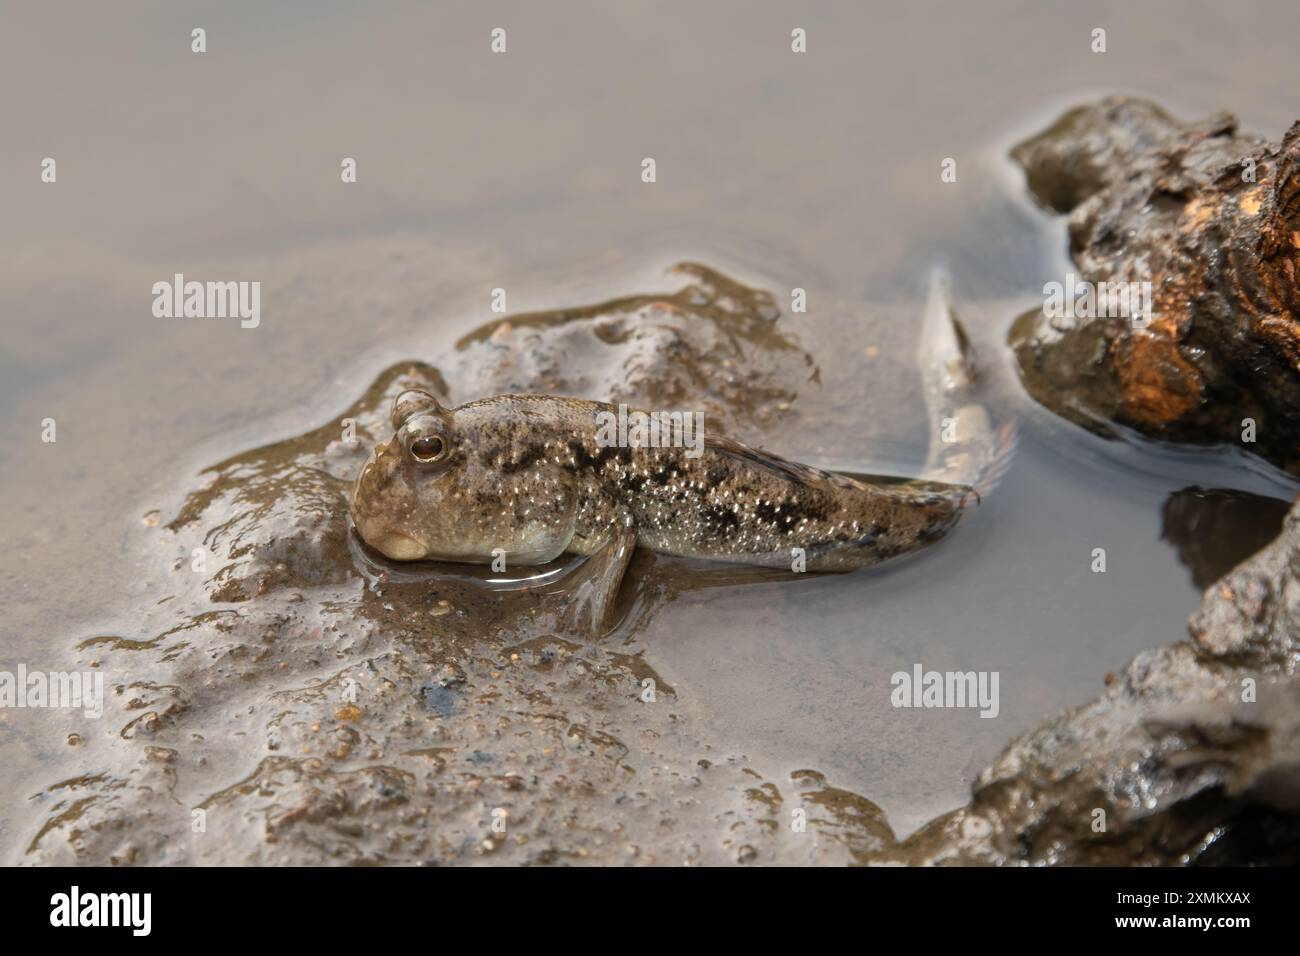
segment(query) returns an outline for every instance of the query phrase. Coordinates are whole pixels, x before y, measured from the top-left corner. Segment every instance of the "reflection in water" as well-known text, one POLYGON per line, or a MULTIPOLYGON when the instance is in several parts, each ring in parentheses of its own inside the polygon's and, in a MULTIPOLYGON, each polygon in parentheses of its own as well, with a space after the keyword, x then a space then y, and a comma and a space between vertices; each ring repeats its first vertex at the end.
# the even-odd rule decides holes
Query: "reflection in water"
MULTIPOLYGON (((660 554, 638 547, 631 558, 618 596, 610 628, 600 641, 629 642, 652 620, 654 610, 685 593, 707 589, 781 582, 796 584, 822 576, 818 571, 793 574, 788 570, 716 562, 660 554)), ((348 542, 355 565, 373 589, 409 585, 487 592, 533 592, 538 595, 572 594, 586 578, 590 557, 565 554, 550 563, 495 572, 487 565, 461 564, 432 561, 401 562, 390 560, 367 546, 352 527, 348 542)))
POLYGON ((1190 487, 1169 495, 1162 509, 1162 539, 1173 545, 1181 561, 1190 570, 1195 587, 1201 591, 1277 536, 1289 506, 1287 501, 1241 491, 1190 487))

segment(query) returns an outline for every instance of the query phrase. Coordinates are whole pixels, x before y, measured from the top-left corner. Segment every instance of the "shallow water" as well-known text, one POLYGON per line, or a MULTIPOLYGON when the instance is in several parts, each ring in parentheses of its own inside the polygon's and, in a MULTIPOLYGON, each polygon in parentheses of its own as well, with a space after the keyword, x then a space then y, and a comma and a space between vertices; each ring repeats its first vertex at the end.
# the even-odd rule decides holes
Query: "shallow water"
MULTIPOLYGON (((371 12, 345 6, 229 5, 201 17, 160 4, 123 14, 89 7, 73 21, 42 9, 8 11, 0 49, 0 121, 13 148, 0 157, 0 299, 6 340, 0 363, 0 467, 6 502, 0 569, 0 669, 69 667, 77 642, 96 634, 134 632, 175 556, 145 550, 140 516, 175 505, 199 470, 236 452, 312 429, 349 406, 390 362, 421 357, 442 367, 459 337, 490 319, 489 289, 506 287, 511 312, 560 307, 666 286, 665 267, 696 258, 787 300, 793 286, 809 290, 809 314, 782 318, 825 373, 796 420, 774 426, 771 448, 823 465, 890 472, 920 465, 925 445, 909 327, 931 268, 943 264, 1000 404, 1023 415, 1021 447, 1005 482, 941 548, 877 573, 689 591, 662 605, 628 644, 672 687, 696 734, 775 779, 808 768, 880 805, 898 835, 965 801, 972 774, 1043 714, 1086 699, 1137 650, 1179 638, 1199 594, 1161 527, 1167 496, 1195 484, 1290 497, 1294 489, 1232 458, 1108 444, 1042 415, 1022 398, 1007 372, 1004 330, 1065 267, 1063 227, 1031 207, 1004 153, 1012 141, 1073 103, 1111 90, 1148 95, 1187 117, 1230 107, 1249 128, 1276 138, 1295 117, 1294 6, 987 4, 980 13, 916 4, 888 12, 821 6, 793 15, 781 4, 495 5, 461 4, 371 12), (150 315, 150 285, 174 274, 262 281, 263 325, 243 331, 235 320, 159 320, 150 315), (931 669, 1000 671, 1001 714, 890 708, 889 676, 918 662, 931 669), (487 31, 508 27, 509 53, 489 55, 487 31), (359 183, 339 184, 339 157, 358 157, 359 183), (188 53, 191 26, 208 28, 209 53, 188 53), (808 29, 809 54, 789 53, 789 29, 808 29), (39 183, 39 159, 57 157, 58 184, 39 183), (1088 53, 1089 30, 1107 28, 1110 52, 1088 53), (958 158, 958 183, 939 183, 939 160, 958 158), (658 183, 639 182, 641 157, 657 158, 658 183), (39 441, 43 418, 58 420, 58 443, 39 441), (1089 570, 1094 547, 1107 549, 1107 573, 1089 570)), ((49 813, 44 787, 111 764, 111 755, 67 746, 72 721, 0 710, 0 849, 17 862, 49 813)))

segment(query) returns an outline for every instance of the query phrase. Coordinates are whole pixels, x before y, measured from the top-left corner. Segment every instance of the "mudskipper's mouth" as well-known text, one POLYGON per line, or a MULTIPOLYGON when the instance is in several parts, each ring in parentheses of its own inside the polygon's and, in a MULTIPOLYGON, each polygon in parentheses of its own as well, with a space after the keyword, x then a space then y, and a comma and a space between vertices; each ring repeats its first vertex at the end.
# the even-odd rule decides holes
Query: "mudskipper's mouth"
POLYGON ((377 526, 372 522, 358 525, 358 531, 362 539, 371 547, 390 559, 400 561, 417 560, 426 556, 429 549, 419 540, 405 533, 377 526))
POLYGON ((393 560, 414 560, 424 557, 427 552, 425 546, 415 539, 399 532, 391 532, 382 536, 375 544, 376 549, 393 560))

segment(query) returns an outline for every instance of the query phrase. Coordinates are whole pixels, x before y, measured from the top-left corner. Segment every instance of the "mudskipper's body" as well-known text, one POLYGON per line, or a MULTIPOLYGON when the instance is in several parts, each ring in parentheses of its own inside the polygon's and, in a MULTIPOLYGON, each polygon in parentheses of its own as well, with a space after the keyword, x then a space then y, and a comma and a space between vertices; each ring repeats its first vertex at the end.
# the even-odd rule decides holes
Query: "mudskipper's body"
POLYGON ((588 604, 593 627, 599 630, 636 544, 665 554, 810 571, 846 571, 869 566, 936 542, 956 523, 995 447, 983 409, 949 402, 970 385, 961 338, 942 302, 931 301, 942 313, 927 319, 928 357, 927 396, 939 430, 951 433, 933 444, 929 473, 938 480, 869 483, 802 465, 710 434, 693 447, 630 447, 609 442, 609 421, 621 413, 615 406, 586 400, 532 395, 505 395, 444 409, 428 392, 406 391, 393 404, 394 438, 378 446, 359 477, 352 502, 353 519, 363 540, 391 559, 486 563, 503 556, 508 566, 546 563, 566 552, 591 556, 590 585, 574 598, 588 604), (933 336, 937 333, 944 346, 935 354, 933 336))

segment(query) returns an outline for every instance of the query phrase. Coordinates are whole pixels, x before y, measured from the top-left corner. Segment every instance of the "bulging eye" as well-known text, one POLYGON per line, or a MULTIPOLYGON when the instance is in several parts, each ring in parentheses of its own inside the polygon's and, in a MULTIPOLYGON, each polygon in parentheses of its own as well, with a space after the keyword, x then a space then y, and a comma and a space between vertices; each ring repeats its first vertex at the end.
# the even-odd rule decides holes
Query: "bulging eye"
POLYGON ((437 436, 425 436, 414 439, 410 445, 410 454, 418 461, 427 463, 435 461, 444 455, 446 447, 444 440, 437 436))

